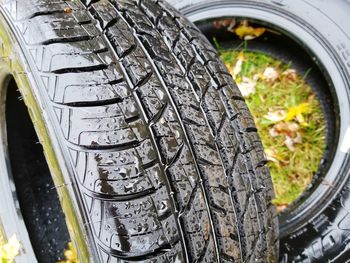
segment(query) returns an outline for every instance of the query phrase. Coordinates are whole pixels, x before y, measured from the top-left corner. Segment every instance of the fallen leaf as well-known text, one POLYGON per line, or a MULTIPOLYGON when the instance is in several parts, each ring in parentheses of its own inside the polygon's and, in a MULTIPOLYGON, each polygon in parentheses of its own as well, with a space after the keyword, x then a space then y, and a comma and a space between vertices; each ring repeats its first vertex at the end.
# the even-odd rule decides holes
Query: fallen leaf
POLYGON ((283 157, 279 156, 279 155, 276 149, 275 149, 268 148, 264 150, 266 157, 267 160, 275 163, 276 165, 280 166, 282 165, 280 164, 285 165, 289 164, 289 161, 283 160, 283 157))
POLYGON ((278 164, 279 162, 280 161, 276 158, 277 156, 275 150, 271 149, 266 149, 264 150, 267 160, 270 161, 271 161, 278 164))
POLYGON ((77 263, 77 255, 75 251, 75 249, 71 241, 70 243, 69 241, 68 246, 68 250, 67 248, 64 252, 65 259, 66 260, 57 262, 58 263, 77 263))
POLYGON ((256 73, 258 74, 254 74, 253 76, 253 80, 257 81, 262 78, 262 74, 256 73))
POLYGON ((235 80, 237 76, 240 72, 241 72, 244 59, 244 55, 243 51, 241 51, 238 56, 237 59, 236 63, 234 67, 230 69, 230 73, 235 80))
POLYGON ((17 256, 19 255, 20 251, 21 245, 19 241, 16 236, 17 235, 13 235, 8 241, 8 242, 0 246, 0 256, 1 262, 6 262, 10 263, 14 261, 17 256))
POLYGON ((256 89, 255 90, 256 84, 257 83, 253 80, 249 78, 244 76, 241 81, 242 82, 237 83, 237 85, 239 89, 242 94, 243 97, 249 97, 250 95, 255 93, 256 89))
POLYGON ((283 73, 282 71, 282 76, 283 76, 292 81, 295 81, 296 80, 298 76, 297 77, 297 73, 295 69, 289 69, 285 70, 283 73))
POLYGON ((269 132, 270 136, 274 138, 275 137, 279 136, 281 134, 276 130, 275 126, 271 128, 270 127, 269 132))
POLYGON ((234 32, 234 27, 236 24, 236 20, 234 19, 224 19, 222 20, 218 20, 214 21, 214 27, 218 29, 220 29, 222 27, 227 27, 227 30, 231 32, 234 32))
POLYGON ((73 10, 71 9, 73 8, 67 7, 65 9, 64 7, 64 11, 63 9, 64 13, 72 13, 73 10))
POLYGON ((304 124, 305 124, 304 118, 303 116, 304 114, 308 114, 310 111, 309 107, 309 103, 305 102, 298 105, 289 109, 286 117, 286 121, 289 121, 295 118, 299 123, 304 124))
POLYGON ((264 118, 273 122, 278 122, 284 120, 286 117, 287 116, 286 111, 281 109, 273 111, 270 108, 270 110, 265 116, 264 114, 264 118))
POLYGON ((294 137, 296 133, 299 129, 299 125, 297 123, 291 122, 278 122, 273 128, 277 134, 282 134, 287 135, 293 137, 294 137))
POLYGON ((276 205, 276 209, 278 213, 283 211, 284 210, 288 207, 288 204, 276 204, 275 207, 276 205))
POLYGON ((284 142, 286 146, 287 146, 290 151, 295 152, 296 148, 293 146, 296 144, 300 144, 302 143, 302 139, 301 134, 297 132, 297 136, 294 138, 291 137, 287 135, 285 140, 284 142))
POLYGON ((249 26, 246 20, 244 21, 242 21, 241 25, 236 28, 235 31, 236 35, 242 39, 247 40, 251 40, 260 36, 265 33, 266 29, 267 28, 261 27, 259 27, 255 28, 251 26, 249 26))
POLYGON ((227 21, 225 25, 227 27, 227 31, 235 33, 234 32, 234 28, 236 24, 236 20, 235 19, 231 19, 227 21))
POLYGON ((277 80, 279 76, 278 72, 272 67, 267 67, 264 71, 263 75, 263 79, 269 82, 273 82, 277 80))

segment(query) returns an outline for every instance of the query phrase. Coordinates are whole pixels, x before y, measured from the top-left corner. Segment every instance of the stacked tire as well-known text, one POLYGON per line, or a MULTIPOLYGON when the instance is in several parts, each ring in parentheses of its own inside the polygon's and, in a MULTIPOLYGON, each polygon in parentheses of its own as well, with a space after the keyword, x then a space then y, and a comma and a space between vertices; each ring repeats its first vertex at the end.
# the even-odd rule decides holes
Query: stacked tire
MULTIPOLYGON (((0 25, 5 29, 0 36, 2 43, 2 67, 8 69, 7 75, 15 80, 31 115, 40 140, 43 144, 67 221, 72 239, 77 248, 80 261, 106 262, 276 262, 278 253, 278 227, 276 213, 272 204, 273 188, 262 146, 252 118, 238 89, 215 51, 199 30, 169 4, 161 1, 113 1, 13 0, 2 3, 0 25), (81 240, 85 240, 88 254, 82 252, 81 240)), ((56 259, 34 249, 36 260, 50 263, 56 259)), ((41 240, 36 235, 46 235, 27 229, 31 240, 41 240)))
MULTIPOLYGON (((295 58, 302 52, 306 52, 319 68, 320 72, 319 78, 325 78, 328 85, 329 95, 319 99, 326 102, 325 115, 330 120, 326 122, 327 135, 327 154, 322 163, 315 179, 299 200, 279 216, 280 230, 280 262, 349 262, 350 254, 350 177, 350 162, 349 158, 350 138, 350 96, 350 43, 349 18, 350 2, 340 0, 330 2, 318 0, 297 1, 283 0, 267 0, 261 1, 249 0, 213 1, 197 0, 169 1, 193 22, 199 23, 206 20, 233 17, 245 18, 268 26, 299 44, 300 50, 296 50, 295 58)), ((286 43, 274 43, 274 45, 283 45, 286 43)))

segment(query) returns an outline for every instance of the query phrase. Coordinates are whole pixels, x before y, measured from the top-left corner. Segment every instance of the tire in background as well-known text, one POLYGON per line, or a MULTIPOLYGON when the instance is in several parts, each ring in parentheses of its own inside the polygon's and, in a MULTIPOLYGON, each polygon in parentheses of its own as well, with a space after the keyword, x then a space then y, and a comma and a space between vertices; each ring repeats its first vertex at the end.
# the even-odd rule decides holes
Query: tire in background
POLYGON ((327 145, 327 151, 332 153, 330 158, 324 160, 320 167, 327 168, 310 186, 299 200, 290 207, 287 212, 280 215, 280 262, 346 262, 350 257, 349 236, 350 224, 350 163, 349 156, 350 140, 350 96, 350 43, 349 18, 350 6, 349 1, 339 0, 330 2, 318 0, 297 1, 287 0, 271 0, 257 1, 253 0, 211 1, 196 0, 190 1, 169 1, 193 22, 197 22, 220 17, 242 17, 251 19, 274 28, 290 37, 299 45, 302 52, 306 50, 324 74, 326 79, 329 83, 329 90, 332 95, 328 99, 332 103, 327 110, 332 113, 335 120, 335 128, 332 135, 335 139, 327 145))

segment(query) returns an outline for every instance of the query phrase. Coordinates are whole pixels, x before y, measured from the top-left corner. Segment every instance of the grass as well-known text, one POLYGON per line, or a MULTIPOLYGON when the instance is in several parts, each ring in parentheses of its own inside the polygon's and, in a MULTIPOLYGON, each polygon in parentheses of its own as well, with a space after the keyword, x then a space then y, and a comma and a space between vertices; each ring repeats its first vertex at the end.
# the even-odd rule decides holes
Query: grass
POLYGON ((298 75, 295 71, 291 70, 291 64, 286 64, 263 53, 249 52, 240 52, 236 50, 225 50, 219 49, 221 58, 231 72, 237 65, 238 60, 242 61, 241 69, 235 77, 237 83, 241 82, 244 77, 254 81, 255 91, 246 97, 246 102, 253 116, 269 161, 268 165, 270 169, 276 194, 274 202, 281 211, 299 196, 309 184, 318 168, 325 148, 325 124, 323 113, 317 98, 303 76, 298 75), (267 68, 273 69, 278 76, 275 80, 271 80, 263 74, 267 68), (288 146, 285 139, 289 138, 293 143, 288 146), (280 115, 286 116, 282 120, 280 115))

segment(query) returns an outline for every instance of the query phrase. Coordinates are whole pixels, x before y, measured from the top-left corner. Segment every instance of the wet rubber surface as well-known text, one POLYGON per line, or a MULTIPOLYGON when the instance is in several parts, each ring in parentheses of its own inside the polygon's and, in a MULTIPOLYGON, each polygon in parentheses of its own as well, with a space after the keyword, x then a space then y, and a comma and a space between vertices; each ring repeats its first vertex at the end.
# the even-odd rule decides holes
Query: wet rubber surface
POLYGON ((91 227, 98 255, 93 255, 101 262, 240 262, 274 262, 277 257, 277 223, 275 211, 272 203, 273 189, 262 148, 251 116, 238 90, 215 51, 197 29, 165 3, 148 1, 95 1, 83 4, 79 1, 11 1, 4 5, 20 33, 42 84, 52 112, 63 136, 62 147, 68 149, 77 189, 84 205, 82 211, 87 219, 84 225, 91 227))

